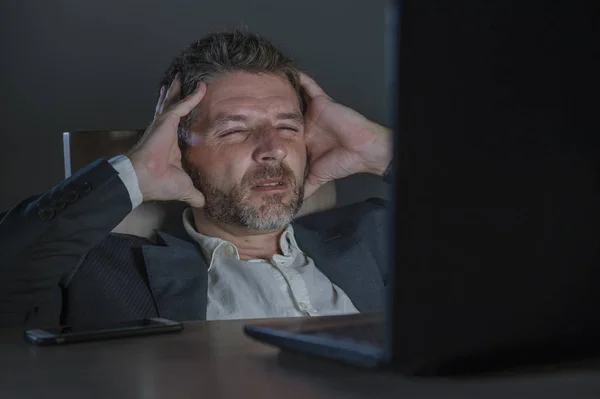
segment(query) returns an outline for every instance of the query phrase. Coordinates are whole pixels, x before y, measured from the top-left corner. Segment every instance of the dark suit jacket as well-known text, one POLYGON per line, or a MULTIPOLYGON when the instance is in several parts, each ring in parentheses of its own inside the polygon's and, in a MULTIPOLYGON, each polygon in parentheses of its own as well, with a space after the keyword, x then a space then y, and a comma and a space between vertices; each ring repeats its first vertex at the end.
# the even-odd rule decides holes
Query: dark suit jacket
MULTIPOLYGON (((180 321, 205 319, 207 300, 207 266, 198 246, 186 237, 159 232, 157 242, 134 236, 109 233, 132 210, 129 195, 116 172, 106 160, 98 160, 59 184, 47 193, 23 201, 3 216, 0 225, 0 326, 92 325, 157 316, 180 321)), ((329 279, 345 291, 360 312, 383 310, 384 290, 388 280, 386 268, 386 222, 390 216, 383 200, 372 200, 300 218, 294 224, 296 239, 300 247, 329 279)))

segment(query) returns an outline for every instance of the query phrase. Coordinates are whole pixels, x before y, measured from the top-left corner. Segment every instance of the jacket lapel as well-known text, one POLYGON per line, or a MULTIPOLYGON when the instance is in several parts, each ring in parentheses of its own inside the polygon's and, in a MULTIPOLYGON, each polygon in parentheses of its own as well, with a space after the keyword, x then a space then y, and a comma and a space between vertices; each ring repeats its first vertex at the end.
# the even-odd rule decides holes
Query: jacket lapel
POLYGON ((308 229, 298 224, 293 224, 295 236, 301 250, 313 260, 316 266, 332 283, 341 288, 352 301, 356 308, 361 312, 380 311, 384 309, 385 297, 385 285, 376 260, 369 247, 363 240, 357 239, 353 226, 342 225, 330 230, 318 231, 308 229))
POLYGON ((157 310, 160 317, 181 321, 188 320, 205 320, 207 304, 207 265, 199 248, 193 243, 159 232, 158 237, 158 245, 154 246, 148 245, 142 247, 142 252, 146 266, 150 286, 157 310))

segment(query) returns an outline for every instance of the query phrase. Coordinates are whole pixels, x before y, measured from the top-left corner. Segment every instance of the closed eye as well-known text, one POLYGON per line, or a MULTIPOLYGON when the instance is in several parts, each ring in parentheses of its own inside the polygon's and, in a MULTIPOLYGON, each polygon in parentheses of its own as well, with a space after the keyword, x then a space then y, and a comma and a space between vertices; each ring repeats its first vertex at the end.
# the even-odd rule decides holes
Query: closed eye
POLYGON ((284 130, 298 132, 299 130, 299 129, 294 127, 288 126, 283 126, 276 128, 279 130, 284 130))
POLYGON ((219 133, 219 137, 223 137, 235 134, 242 133, 246 133, 247 131, 248 130, 239 129, 236 129, 232 130, 226 131, 220 134, 219 133))

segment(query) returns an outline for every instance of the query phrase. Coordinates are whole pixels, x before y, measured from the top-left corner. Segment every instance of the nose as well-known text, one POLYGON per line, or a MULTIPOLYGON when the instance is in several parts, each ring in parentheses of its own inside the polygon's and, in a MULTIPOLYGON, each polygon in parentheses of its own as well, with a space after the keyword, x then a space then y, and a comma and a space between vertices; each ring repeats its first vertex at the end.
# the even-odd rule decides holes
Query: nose
POLYGON ((277 130, 278 129, 269 129, 258 134, 257 144, 253 154, 254 161, 258 163, 274 163, 281 162, 287 155, 287 150, 277 130))

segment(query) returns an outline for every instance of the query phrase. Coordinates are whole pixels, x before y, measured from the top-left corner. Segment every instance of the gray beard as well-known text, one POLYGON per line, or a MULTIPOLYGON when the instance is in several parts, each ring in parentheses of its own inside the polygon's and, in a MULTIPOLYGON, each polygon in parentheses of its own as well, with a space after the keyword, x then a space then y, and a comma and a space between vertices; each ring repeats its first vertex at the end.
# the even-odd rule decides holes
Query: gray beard
POLYGON ((256 231, 269 231, 283 229, 292 221, 299 211, 302 205, 304 196, 304 182, 299 185, 292 172, 287 166, 281 164, 265 166, 248 173, 232 191, 226 192, 217 187, 204 175, 190 165, 183 165, 190 176, 196 189, 203 193, 205 197, 205 204, 203 211, 207 217, 217 222, 256 231), (254 182, 271 178, 283 178, 292 190, 292 198, 284 203, 287 193, 279 193, 267 194, 263 196, 263 202, 259 205, 250 204, 245 197, 250 191, 254 182))

